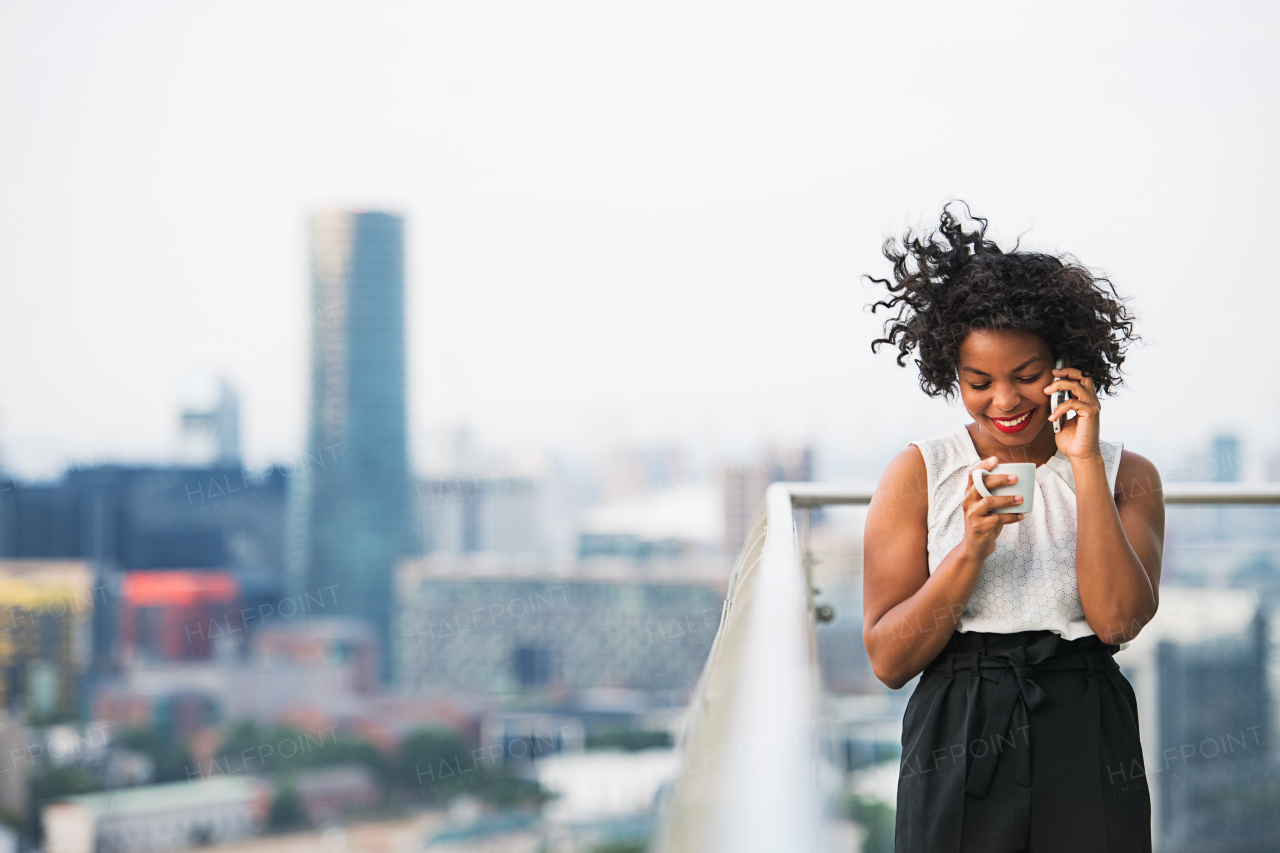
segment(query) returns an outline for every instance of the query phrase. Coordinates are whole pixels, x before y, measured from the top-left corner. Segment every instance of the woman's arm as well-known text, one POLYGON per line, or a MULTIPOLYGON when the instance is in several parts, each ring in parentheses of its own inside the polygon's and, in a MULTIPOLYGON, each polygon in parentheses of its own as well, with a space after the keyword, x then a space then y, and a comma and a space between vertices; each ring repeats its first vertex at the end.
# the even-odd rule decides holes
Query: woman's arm
POLYGON ((1163 495, 1158 472, 1148 460, 1127 451, 1122 453, 1114 496, 1108 482, 1099 444, 1100 405, 1091 379, 1074 368, 1054 369, 1055 380, 1044 391, 1069 390, 1074 396, 1049 415, 1051 420, 1073 409, 1076 415, 1056 437, 1058 448, 1069 458, 1075 483, 1077 515, 1076 558, 1077 585, 1088 626, 1105 642, 1115 644, 1131 640, 1156 613, 1164 531, 1163 495))
POLYGON ((1072 461, 1077 503, 1077 583, 1088 624, 1104 642, 1116 644, 1133 639, 1157 611, 1164 532, 1164 504, 1160 477, 1153 463, 1138 455, 1124 450, 1119 466, 1114 497, 1111 493, 1101 459, 1072 461))
MULTIPOLYGON (((918 448, 911 446, 896 456, 883 473, 869 507, 864 534, 864 642, 876 676, 894 690, 902 687, 936 658, 951 636, 975 586, 984 561, 994 550, 996 538, 1003 526, 1021 520, 1022 514, 993 514, 992 509, 1021 502, 1020 496, 980 497, 970 481, 964 501, 966 526, 965 539, 945 557, 932 575, 928 569, 927 546, 928 491, 926 466, 918 448)), ((986 479, 989 487, 1011 483, 1014 477, 994 476, 986 479)), ((993 456, 980 464, 988 470, 997 463, 993 456)))

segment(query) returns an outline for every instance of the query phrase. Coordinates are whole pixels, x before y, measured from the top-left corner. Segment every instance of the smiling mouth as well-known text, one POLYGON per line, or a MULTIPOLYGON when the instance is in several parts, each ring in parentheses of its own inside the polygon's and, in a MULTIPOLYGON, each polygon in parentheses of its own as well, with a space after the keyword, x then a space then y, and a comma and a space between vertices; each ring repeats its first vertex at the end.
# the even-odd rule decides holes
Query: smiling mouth
POLYGON ((990 417, 992 423, 1001 431, 1007 433, 1019 432, 1027 427, 1030 423, 1031 416, 1035 410, 1033 409, 1009 418, 1000 418, 990 417))

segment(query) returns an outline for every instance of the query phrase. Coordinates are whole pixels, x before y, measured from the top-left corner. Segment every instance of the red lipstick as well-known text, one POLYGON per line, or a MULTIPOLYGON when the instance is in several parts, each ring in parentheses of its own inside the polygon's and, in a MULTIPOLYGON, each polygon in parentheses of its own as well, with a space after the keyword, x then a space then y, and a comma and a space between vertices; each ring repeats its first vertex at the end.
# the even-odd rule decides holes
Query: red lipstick
POLYGON ((1000 432, 1007 434, 1013 434, 1018 433, 1026 429, 1032 423, 1032 416, 1036 410, 1032 409, 1020 414, 1014 415, 1008 418, 1002 418, 999 420, 989 416, 989 419, 1000 432), (1011 421, 1018 421, 1011 426, 1005 425, 1011 421))

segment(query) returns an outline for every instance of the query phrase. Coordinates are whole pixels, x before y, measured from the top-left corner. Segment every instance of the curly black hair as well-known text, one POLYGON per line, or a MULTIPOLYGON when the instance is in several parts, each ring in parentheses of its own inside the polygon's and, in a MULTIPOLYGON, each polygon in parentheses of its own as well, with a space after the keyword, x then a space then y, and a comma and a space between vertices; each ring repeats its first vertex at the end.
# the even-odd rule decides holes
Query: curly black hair
POLYGON ((915 349, 921 389, 931 396, 953 397, 958 387, 958 351, 963 340, 974 330, 1017 329, 1031 331, 1045 340, 1053 354, 1092 378, 1096 389, 1103 394, 1124 383, 1120 371, 1128 344, 1140 340, 1133 330, 1134 317, 1107 277, 1094 275, 1069 255, 1060 257, 1018 250, 1003 252, 995 242, 984 238, 989 221, 971 214, 962 201, 965 217, 978 225, 967 229, 947 204, 941 214, 939 230, 921 235, 908 230, 899 244, 891 237, 884 242, 883 253, 893 264, 893 281, 869 276, 864 277, 887 288, 890 296, 867 307, 871 311, 898 308, 897 315, 885 321, 884 336, 872 342, 873 353, 882 343, 897 347, 900 367, 915 349))

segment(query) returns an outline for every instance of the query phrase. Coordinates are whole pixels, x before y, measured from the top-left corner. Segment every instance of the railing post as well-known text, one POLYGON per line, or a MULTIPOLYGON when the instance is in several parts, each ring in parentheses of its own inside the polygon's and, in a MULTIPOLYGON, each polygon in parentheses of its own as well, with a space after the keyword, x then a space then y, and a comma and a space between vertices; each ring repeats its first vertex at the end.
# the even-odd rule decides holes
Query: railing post
POLYGON ((804 506, 800 509, 801 523, 800 537, 803 567, 810 609, 812 609, 814 602, 813 565, 814 565, 811 541, 812 509, 804 506))

